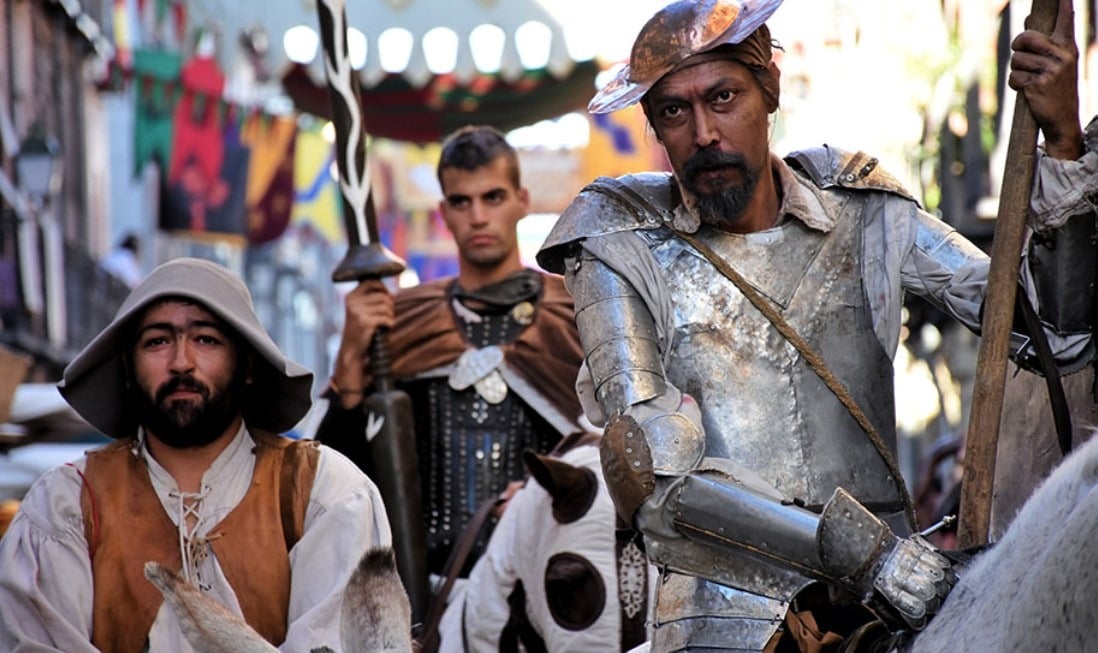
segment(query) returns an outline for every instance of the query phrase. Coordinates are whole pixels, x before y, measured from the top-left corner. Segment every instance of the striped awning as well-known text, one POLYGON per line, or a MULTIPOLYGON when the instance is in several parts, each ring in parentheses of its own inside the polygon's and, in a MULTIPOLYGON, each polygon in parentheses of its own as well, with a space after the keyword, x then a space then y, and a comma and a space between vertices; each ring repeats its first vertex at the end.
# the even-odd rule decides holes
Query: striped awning
MULTIPOLYGON (((568 75, 560 80, 544 69, 526 71, 517 79, 509 82, 498 75, 479 75, 467 83, 458 82, 454 75, 436 75, 425 85, 416 87, 400 74, 388 74, 373 86, 361 88, 365 128, 372 136, 419 143, 436 142, 452 131, 467 124, 487 124, 506 131, 584 108, 594 91, 598 66, 592 61, 576 63, 568 75)), ((298 110, 323 117, 329 117, 329 92, 327 84, 317 84, 302 65, 293 65, 282 79, 285 90, 298 110)))

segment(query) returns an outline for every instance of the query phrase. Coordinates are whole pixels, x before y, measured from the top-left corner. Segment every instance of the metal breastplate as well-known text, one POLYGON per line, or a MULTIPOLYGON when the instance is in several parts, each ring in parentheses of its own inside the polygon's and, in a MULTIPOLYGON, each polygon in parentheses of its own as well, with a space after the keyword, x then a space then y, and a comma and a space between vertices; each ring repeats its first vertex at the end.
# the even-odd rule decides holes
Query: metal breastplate
MULTIPOLYGON (((688 244, 675 238, 653 238, 653 253, 664 269, 674 301, 675 337, 667 372, 669 381, 699 400, 706 432, 706 456, 730 458, 752 469, 788 497, 817 510, 840 485, 877 511, 898 511, 902 504, 894 479, 864 431, 796 351, 738 289, 688 244)), ((778 306, 786 320, 811 344, 844 383, 890 448, 895 449, 893 366, 874 333, 862 283, 862 197, 841 193, 827 196, 829 212, 840 216, 834 229, 824 235, 793 219, 774 229, 741 237, 703 230, 698 235, 737 270, 758 291, 778 306)), ((761 651, 782 620, 792 597, 811 581, 794 570, 745 559, 717 574, 725 584, 666 571, 657 600, 653 650, 674 651, 702 648, 761 651)), ((687 542, 662 553, 660 543, 649 545, 652 556, 693 556, 702 561, 712 555, 699 545, 687 542)))
MULTIPOLYGON (((733 459, 760 474, 786 496, 817 510, 838 486, 843 487, 876 512, 901 510, 901 498, 885 463, 857 422, 796 351, 734 285, 693 249, 679 239, 668 239, 652 251, 665 270, 675 305, 676 335, 667 372, 670 382, 697 399, 703 412, 707 456, 733 459)), ((794 219, 777 228, 741 237, 706 230, 698 235, 740 272, 750 284, 777 305, 790 325, 820 354, 857 401, 888 446, 895 451, 893 368, 874 333, 861 280, 862 260, 861 197, 831 195, 841 216, 829 234, 812 231, 794 219)))

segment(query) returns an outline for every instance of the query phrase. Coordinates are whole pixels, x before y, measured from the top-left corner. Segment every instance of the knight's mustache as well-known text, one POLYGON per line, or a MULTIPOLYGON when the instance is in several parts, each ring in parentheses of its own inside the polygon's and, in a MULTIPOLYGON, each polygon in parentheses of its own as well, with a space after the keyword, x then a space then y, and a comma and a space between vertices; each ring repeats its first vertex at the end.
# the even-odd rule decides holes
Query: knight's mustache
POLYGON ((688 159, 683 168, 683 173, 687 179, 691 179, 700 173, 709 170, 727 168, 738 168, 746 170, 746 159, 742 154, 721 152, 716 150, 705 149, 698 152, 688 159))

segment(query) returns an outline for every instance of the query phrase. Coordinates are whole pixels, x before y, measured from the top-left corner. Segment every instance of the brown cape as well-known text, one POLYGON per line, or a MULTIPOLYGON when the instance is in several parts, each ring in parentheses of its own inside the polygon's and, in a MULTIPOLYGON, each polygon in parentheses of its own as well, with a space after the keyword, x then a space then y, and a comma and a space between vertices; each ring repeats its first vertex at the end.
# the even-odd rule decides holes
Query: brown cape
MULTIPOLYGON (((535 307, 534 319, 515 341, 502 346, 506 362, 529 383, 536 388, 559 410, 575 422, 582 412, 575 390, 575 381, 583 356, 574 319, 573 300, 564 287, 562 277, 541 273, 543 285, 535 307)), ((456 280, 449 278, 432 281, 400 291, 395 298, 396 326, 390 331, 390 346, 393 358, 392 370, 394 378, 403 379, 452 363, 469 347, 458 327, 447 293, 456 280)), ((372 381, 367 372, 366 385, 372 381)))

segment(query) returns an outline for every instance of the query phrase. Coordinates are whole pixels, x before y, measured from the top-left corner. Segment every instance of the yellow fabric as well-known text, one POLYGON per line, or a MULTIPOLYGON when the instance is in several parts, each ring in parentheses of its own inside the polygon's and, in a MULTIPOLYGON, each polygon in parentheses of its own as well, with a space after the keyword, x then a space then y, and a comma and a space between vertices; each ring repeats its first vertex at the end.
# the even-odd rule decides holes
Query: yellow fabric
POLYGON ((250 149, 249 166, 246 190, 246 204, 250 206, 261 200, 267 191, 278 170, 284 163, 284 156, 290 141, 296 135, 296 126, 294 117, 274 117, 255 115, 245 121, 240 137, 242 143, 250 149))
POLYGON ((294 158, 294 204, 291 217, 291 225, 309 224, 331 243, 346 243, 346 238, 342 224, 339 188, 332 176, 333 144, 325 139, 320 126, 298 129, 294 158))

